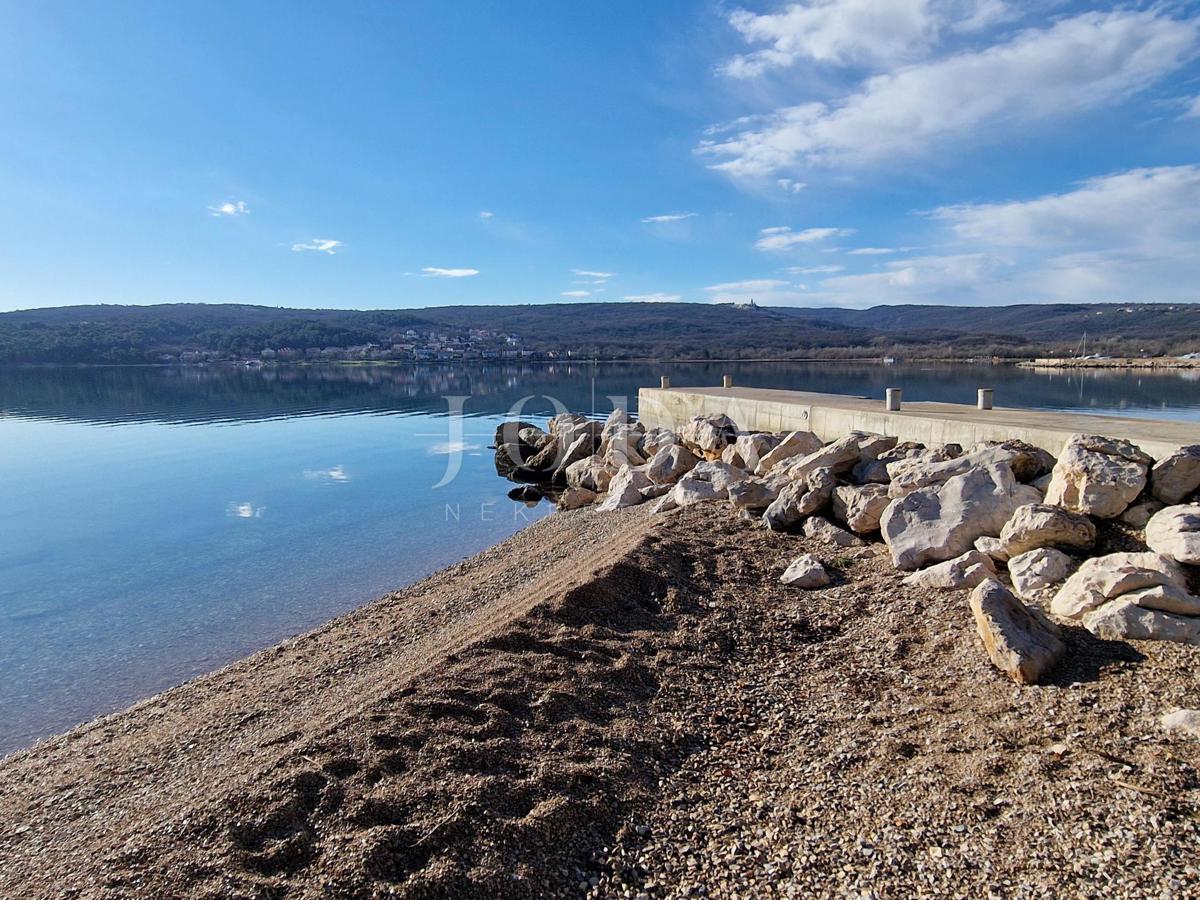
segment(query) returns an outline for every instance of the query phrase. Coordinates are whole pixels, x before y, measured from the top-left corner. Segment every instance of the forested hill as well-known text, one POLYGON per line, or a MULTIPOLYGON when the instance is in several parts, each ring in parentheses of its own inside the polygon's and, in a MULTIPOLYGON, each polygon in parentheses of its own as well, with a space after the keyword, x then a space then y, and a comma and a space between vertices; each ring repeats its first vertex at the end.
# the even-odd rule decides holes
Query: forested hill
POLYGON ((146 363, 187 354, 245 357, 287 350, 283 358, 344 355, 351 350, 365 358, 450 358, 522 354, 610 358, 743 358, 904 354, 921 357, 1067 355, 1075 353, 1085 336, 1088 351, 1113 355, 1176 354, 1200 350, 1200 304, 1068 304, 990 307, 882 306, 864 310, 743 307, 707 304, 589 303, 509 306, 467 306, 368 311, 294 309, 239 305, 195 304, 78 306, 0 313, 0 363, 146 363))

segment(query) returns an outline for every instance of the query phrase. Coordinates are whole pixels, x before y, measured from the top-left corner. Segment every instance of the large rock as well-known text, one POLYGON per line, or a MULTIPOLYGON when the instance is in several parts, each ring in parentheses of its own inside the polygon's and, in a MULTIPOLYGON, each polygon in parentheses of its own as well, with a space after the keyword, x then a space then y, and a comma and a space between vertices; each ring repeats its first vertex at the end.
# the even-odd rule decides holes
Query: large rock
POLYGON ((680 480, 689 482, 702 481, 711 484, 720 496, 727 496, 728 488, 732 485, 745 480, 750 476, 743 470, 720 461, 705 461, 699 463, 680 480))
POLYGON ((791 563, 780 578, 781 583, 787 584, 802 589, 813 589, 823 587, 830 583, 831 577, 819 560, 811 554, 803 554, 791 563))
POLYGON ((860 485, 873 484, 887 485, 890 481, 886 463, 878 459, 861 459, 853 468, 851 472, 851 478, 853 482, 860 485))
POLYGON ((863 534, 878 530, 881 516, 890 502, 886 486, 876 484, 858 485, 842 485, 835 488, 832 499, 834 516, 856 533, 863 534))
POLYGON ((564 511, 578 509, 592 504, 598 497, 597 493, 589 489, 577 487, 569 487, 560 493, 557 500, 557 508, 564 511))
POLYGON ((554 478, 560 482, 565 481, 568 468, 575 463, 590 457, 594 448, 594 443, 590 434, 581 434, 567 448, 559 460, 554 478))
POLYGON ((977 585, 970 595, 970 606, 975 618, 977 632, 992 663, 1014 681, 1021 684, 1035 684, 1055 665, 1065 652, 1065 647, 1053 625, 1027 608, 1000 581, 989 579, 977 585))
POLYGON ((694 417, 683 426, 679 433, 679 440, 697 455, 710 459, 718 459, 725 447, 736 441, 738 430, 736 424, 727 415, 703 415, 694 417))
POLYGON ((779 444, 779 440, 774 434, 760 433, 740 434, 734 443, 726 447, 721 456, 723 462, 754 472, 764 456, 772 450, 779 444))
POLYGON ((822 468, 809 472, 804 479, 790 482, 779 492, 778 496, 767 509, 764 518, 769 528, 778 531, 784 530, 794 525, 807 516, 812 515, 822 510, 830 501, 836 482, 831 469, 822 468))
POLYGON ((1135 504, 1127 508, 1120 516, 1120 521, 1135 528, 1144 528, 1152 516, 1163 508, 1163 504, 1156 500, 1147 500, 1135 504))
POLYGON ((999 538, 985 535, 976 539, 974 543, 974 548, 988 555, 994 560, 998 562, 1007 562, 1010 558, 1010 554, 1008 554, 999 538))
MULTIPOLYGON (((548 432, 555 435, 568 430, 576 430, 583 426, 588 425, 590 421, 587 416, 576 413, 566 412, 551 417, 548 421, 548 432)), ((602 428, 601 424, 597 423, 602 428)))
POLYGON ((1109 640, 1162 640, 1196 645, 1200 643, 1200 617, 1186 617, 1140 606, 1126 597, 1121 597, 1086 613, 1082 619, 1083 626, 1098 637, 1109 640))
POLYGON ((805 536, 823 543, 842 548, 862 545, 862 541, 850 533, 838 527, 820 516, 813 516, 805 520, 802 531, 805 536))
POLYGON ((1145 535, 1146 541, 1151 550, 1186 564, 1200 566, 1200 504, 1169 506, 1151 517, 1146 526, 1145 535))
POLYGON ((778 496, 777 491, 761 478, 751 477, 728 486, 728 496, 734 508, 742 510, 760 511, 766 509, 778 496))
POLYGON ((652 457, 664 447, 678 443, 677 435, 668 429, 660 427, 656 427, 647 431, 642 437, 640 448, 642 455, 648 459, 652 457))
POLYGON ((1010 558, 1037 548, 1054 546, 1084 549, 1092 547, 1096 539, 1096 527, 1086 516, 1071 512, 1060 507, 1044 504, 1028 504, 1017 509, 1001 531, 1000 539, 1010 558))
POLYGON ((492 445, 497 448, 504 444, 511 443, 532 443, 523 439, 520 435, 524 432, 545 434, 542 429, 531 423, 518 420, 502 422, 496 429, 492 445))
POLYGON ((612 511, 639 504, 646 499, 640 491, 652 485, 642 470, 629 466, 623 466, 612 479, 605 497, 597 508, 603 511, 612 511))
POLYGON ((1007 565, 1015 592, 1023 601, 1046 604, 1052 600, 1062 584, 1075 568, 1075 560, 1057 549, 1043 547, 1024 552, 1010 558, 1007 565))
POLYGON ((686 507, 697 503, 721 499, 727 496, 726 492, 718 490, 712 483, 700 480, 692 480, 685 478, 676 484, 671 492, 664 500, 669 500, 669 503, 659 504, 664 508, 686 507))
POLYGON ((573 463, 566 468, 565 472, 567 484, 571 487, 584 488, 600 493, 607 491, 613 477, 617 470, 609 467, 603 458, 596 454, 573 463))
POLYGON ((1016 508, 1029 502, 1031 489, 1017 483, 1007 462, 971 470, 951 478, 941 485, 922 488, 891 502, 884 512, 880 522, 881 533, 892 554, 894 564, 900 569, 913 570, 961 555, 971 549, 976 539, 984 535, 997 536, 1016 508))
POLYGON ((828 469, 835 473, 849 472, 862 457, 873 458, 897 442, 895 438, 864 432, 853 432, 805 456, 785 461, 777 468, 795 481, 803 479, 817 469, 828 469))
POLYGON ((991 558, 978 550, 971 550, 956 558, 940 563, 914 573, 904 578, 904 583, 913 586, 937 590, 962 589, 973 588, 989 578, 994 578, 996 574, 995 566, 991 558))
POLYGON ((1130 601, 1143 608, 1153 609, 1184 616, 1200 616, 1200 598, 1172 584, 1165 584, 1129 592, 1121 595, 1120 599, 1130 601))
POLYGON ((1045 498, 1047 503, 1101 518, 1113 518, 1121 514, 1137 497, 1146 485, 1150 457, 1128 441, 1093 435, 1076 434, 1071 437, 1054 467, 1045 498))
POLYGON ((495 451, 495 466, 497 473, 503 477, 512 477, 518 469, 523 468, 526 462, 536 451, 529 445, 516 441, 499 444, 495 451))
POLYGON ((1200 443, 1180 448, 1157 462, 1152 468, 1150 477, 1151 491, 1156 498, 1168 505, 1178 504, 1190 495, 1200 489, 1200 443))
POLYGON ((1056 594, 1051 604, 1051 613, 1064 618, 1076 619, 1108 602, 1132 591, 1168 584, 1187 590, 1186 577, 1178 564, 1170 558, 1153 552, 1120 552, 1092 558, 1084 562, 1074 574, 1069 577, 1056 594))
POLYGON ((754 473, 761 476, 766 474, 781 463, 787 460, 800 456, 805 456, 822 448, 823 442, 814 433, 806 431, 793 431, 784 438, 779 444, 763 455, 754 469, 754 473))
POLYGON ((699 459, 689 450, 681 445, 665 445, 656 452, 646 468, 646 473, 650 480, 659 484, 673 484, 690 471, 699 463, 699 459))
POLYGON ((1018 455, 1016 451, 999 446, 988 445, 954 457, 939 459, 921 456, 902 459, 888 464, 888 473, 890 478, 889 493, 892 498, 903 497, 920 488, 943 484, 951 478, 988 465, 1004 464, 1009 466, 1018 455))

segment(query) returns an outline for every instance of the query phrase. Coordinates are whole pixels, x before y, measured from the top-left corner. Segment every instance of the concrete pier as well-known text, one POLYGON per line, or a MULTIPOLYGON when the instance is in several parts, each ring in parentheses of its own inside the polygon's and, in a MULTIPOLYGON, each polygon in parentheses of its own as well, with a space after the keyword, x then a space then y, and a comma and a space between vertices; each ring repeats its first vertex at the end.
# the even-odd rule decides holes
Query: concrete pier
POLYGON ((639 417, 649 427, 660 426, 676 429, 697 414, 728 414, 742 429, 772 432, 809 429, 827 442, 854 430, 870 431, 928 444, 958 443, 965 446, 979 441, 1018 438, 1058 455, 1069 436, 1079 432, 1128 439, 1156 458, 1184 445, 1200 443, 1200 423, 1169 420, 1143 419, 997 407, 982 411, 974 405, 906 401, 900 411, 887 411, 884 399, 769 389, 700 387, 665 389, 642 388, 639 392, 639 417))

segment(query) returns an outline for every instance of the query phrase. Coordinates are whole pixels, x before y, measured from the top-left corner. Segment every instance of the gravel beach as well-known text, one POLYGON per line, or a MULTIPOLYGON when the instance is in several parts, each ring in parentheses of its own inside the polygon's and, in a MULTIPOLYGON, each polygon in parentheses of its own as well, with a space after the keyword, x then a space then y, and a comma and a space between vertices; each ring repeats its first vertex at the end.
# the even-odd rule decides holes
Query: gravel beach
POLYGON ((1174 707, 1200 707, 1195 648, 1163 642, 1110 642, 1068 627, 1066 659, 1040 687, 1016 686, 991 666, 976 636, 965 590, 933 591, 904 584, 878 544, 835 549, 802 536, 772 533, 709 502, 654 516, 645 505, 610 514, 588 509, 549 517, 494 548, 301 636, 0 762, 0 896, 104 898, 958 896, 1178 897, 1200 892, 1200 742, 1161 732, 1158 717, 1174 707), (803 591, 778 582, 789 562, 804 551, 818 554, 835 577, 824 589, 803 591))

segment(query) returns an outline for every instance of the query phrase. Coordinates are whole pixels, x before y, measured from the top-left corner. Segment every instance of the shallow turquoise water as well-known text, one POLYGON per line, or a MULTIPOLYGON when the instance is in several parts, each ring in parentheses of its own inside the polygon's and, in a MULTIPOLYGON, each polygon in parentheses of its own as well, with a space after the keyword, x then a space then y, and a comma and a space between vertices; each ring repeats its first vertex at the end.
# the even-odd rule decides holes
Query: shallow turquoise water
POLYGON ((766 363, 289 369, 264 371, 145 368, 0 370, 0 753, 11 751, 261 648, 492 545, 549 510, 512 504, 494 471, 489 444, 496 424, 526 396, 525 417, 538 420, 560 406, 605 416, 615 402, 635 401, 637 388, 669 372, 675 385, 718 383, 730 371, 738 383, 881 396, 884 386, 901 386, 907 398, 971 402, 976 386, 994 386, 998 404, 1200 420, 1198 383, 1175 376, 1102 373, 1064 375, 991 368, 766 363))

